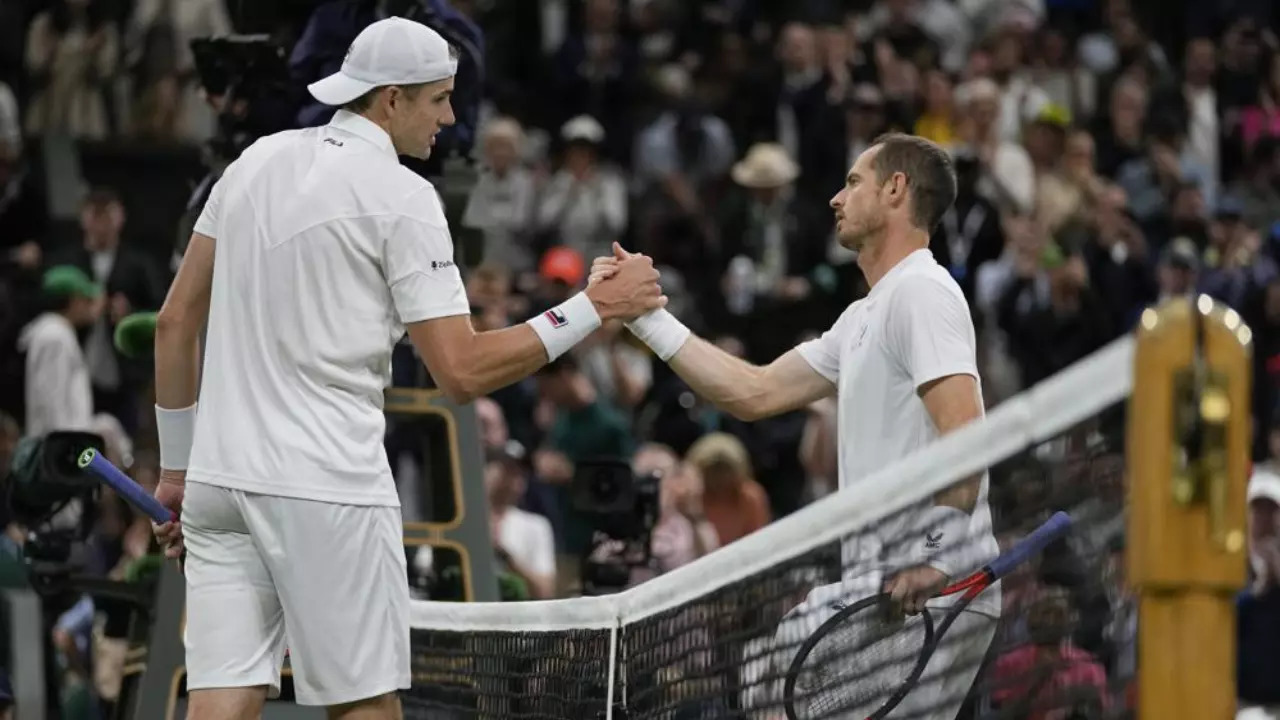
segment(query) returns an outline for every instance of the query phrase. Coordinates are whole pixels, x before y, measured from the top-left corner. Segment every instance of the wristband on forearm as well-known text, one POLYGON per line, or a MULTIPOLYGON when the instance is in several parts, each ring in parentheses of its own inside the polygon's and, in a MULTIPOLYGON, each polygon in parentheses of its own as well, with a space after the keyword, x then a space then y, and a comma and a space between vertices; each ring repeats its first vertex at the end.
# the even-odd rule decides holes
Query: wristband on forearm
POLYGON ((692 334, 689 328, 682 323, 664 308, 659 308, 635 319, 627 324, 628 329, 650 348, 665 363, 680 350, 692 334))
POLYGON ((197 405, 193 403, 190 407, 179 409, 165 409, 156 404, 155 408, 161 470, 187 470, 193 440, 197 405))
POLYGON ((555 360, 588 336, 601 326, 601 319, 589 297, 584 293, 579 293, 564 302, 527 321, 527 323, 538 336, 545 348, 549 362, 555 360))

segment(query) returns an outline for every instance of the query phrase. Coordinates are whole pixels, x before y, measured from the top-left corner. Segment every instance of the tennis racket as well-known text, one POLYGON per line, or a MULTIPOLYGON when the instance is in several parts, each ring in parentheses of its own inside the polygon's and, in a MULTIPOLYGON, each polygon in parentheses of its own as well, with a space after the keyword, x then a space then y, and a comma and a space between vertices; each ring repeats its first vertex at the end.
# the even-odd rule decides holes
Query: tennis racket
POLYGON ((915 688, 943 636, 971 601, 1002 577, 1065 534, 1073 524, 1068 514, 1060 512, 976 573, 943 588, 934 597, 959 596, 938 624, 927 608, 916 616, 892 621, 885 612, 890 595, 885 593, 869 596, 837 611, 805 639, 786 673, 783 690, 784 709, 788 720, 811 720, 827 718, 882 720, 915 688))
POLYGON ((77 461, 79 468, 93 474, 111 487, 132 506, 141 511, 158 524, 163 524, 177 519, 176 515, 162 504, 135 481, 120 470, 93 448, 83 450, 77 461))

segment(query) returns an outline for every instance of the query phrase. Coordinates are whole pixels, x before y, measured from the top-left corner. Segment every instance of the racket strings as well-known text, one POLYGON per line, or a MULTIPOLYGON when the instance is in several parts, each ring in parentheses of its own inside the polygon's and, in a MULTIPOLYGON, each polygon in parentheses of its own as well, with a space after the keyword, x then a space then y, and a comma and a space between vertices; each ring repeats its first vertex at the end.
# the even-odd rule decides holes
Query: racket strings
POLYGON ((897 690, 913 671, 927 638, 925 623, 920 615, 896 622, 887 621, 879 608, 872 608, 856 614, 831 631, 815 646, 797 680, 796 690, 797 704, 805 707, 804 718, 854 718, 861 720, 871 714, 897 690))

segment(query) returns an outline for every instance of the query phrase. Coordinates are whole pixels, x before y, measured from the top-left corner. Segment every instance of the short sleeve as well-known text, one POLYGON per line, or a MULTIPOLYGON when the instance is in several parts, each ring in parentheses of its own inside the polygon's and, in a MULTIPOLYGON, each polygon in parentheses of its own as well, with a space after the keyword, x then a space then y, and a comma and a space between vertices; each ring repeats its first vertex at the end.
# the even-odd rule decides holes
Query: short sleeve
POLYGON ((916 275, 904 279, 894 291, 890 301, 886 341, 889 352, 906 369, 916 388, 934 380, 951 375, 966 374, 978 377, 974 333, 970 311, 958 287, 948 287, 949 278, 916 275))
POLYGON ((839 380, 840 354, 850 320, 859 303, 854 303, 847 308, 832 326, 818 338, 801 343, 796 349, 814 370, 835 385, 839 380))
POLYGON ((449 316, 470 314, 470 307, 460 273, 454 261, 452 240, 442 214, 436 223, 415 214, 397 218, 383 244, 383 268, 400 321, 405 324, 449 316))
POLYGON ((202 210, 193 227, 194 232, 216 239, 218 235, 218 225, 221 214, 222 201, 225 194, 233 164, 215 181, 202 210))

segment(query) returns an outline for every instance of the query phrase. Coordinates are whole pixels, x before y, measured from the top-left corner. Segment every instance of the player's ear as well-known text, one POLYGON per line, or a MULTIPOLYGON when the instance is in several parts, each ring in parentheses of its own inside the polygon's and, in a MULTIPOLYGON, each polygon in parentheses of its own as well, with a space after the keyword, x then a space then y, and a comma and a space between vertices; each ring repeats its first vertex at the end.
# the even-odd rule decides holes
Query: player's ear
POLYGON ((893 172, 883 186, 882 191, 885 195, 887 201, 893 207, 897 207, 905 202, 907 195, 907 179, 905 174, 901 172, 893 172))

